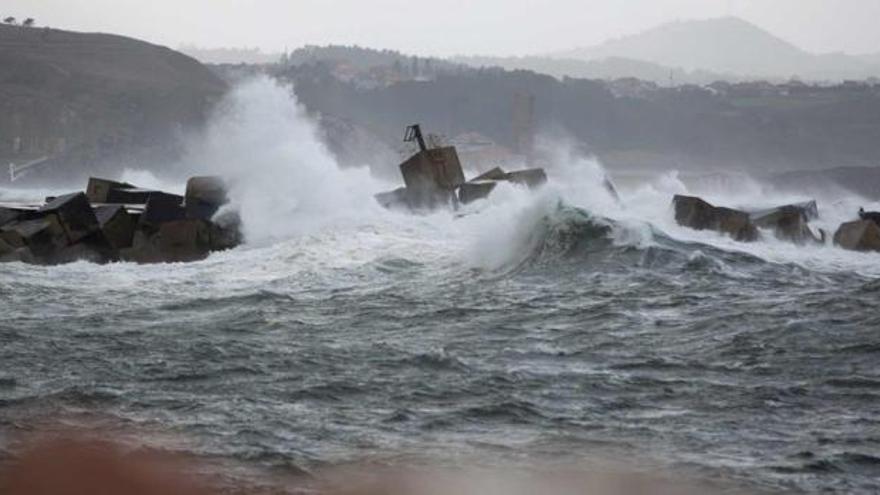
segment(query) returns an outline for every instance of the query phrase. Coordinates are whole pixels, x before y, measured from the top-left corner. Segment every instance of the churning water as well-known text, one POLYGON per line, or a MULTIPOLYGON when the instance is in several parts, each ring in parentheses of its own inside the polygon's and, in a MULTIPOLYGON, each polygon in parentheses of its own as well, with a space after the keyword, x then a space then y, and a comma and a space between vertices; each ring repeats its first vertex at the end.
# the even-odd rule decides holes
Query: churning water
MULTIPOLYGON (((370 195, 390 185, 376 183, 365 170, 337 170, 302 112, 281 89, 261 80, 236 90, 211 129, 193 147, 189 164, 210 163, 237 183, 233 195, 245 221, 247 245, 194 264, 33 267, 17 264, 0 265, 0 452, 8 452, 15 435, 41 421, 98 422, 105 428, 158 430, 170 439, 174 448, 261 469, 295 466, 305 468, 370 459, 479 459, 488 463, 579 462, 596 458, 627 458, 693 476, 727 480, 754 490, 868 493, 880 492, 880 255, 847 252, 831 246, 799 247, 774 241, 743 245, 712 233, 692 231, 675 226, 669 205, 672 194, 688 190, 673 173, 623 192, 619 205, 603 190, 600 167, 591 161, 565 158, 551 172, 551 184, 536 194, 504 186, 490 201, 459 212, 415 217, 379 209, 370 195)), ((775 194, 756 186, 735 191, 695 191, 720 204, 761 206, 811 198, 775 194)), ((823 225, 832 229, 860 206, 859 197, 818 198, 823 225)))

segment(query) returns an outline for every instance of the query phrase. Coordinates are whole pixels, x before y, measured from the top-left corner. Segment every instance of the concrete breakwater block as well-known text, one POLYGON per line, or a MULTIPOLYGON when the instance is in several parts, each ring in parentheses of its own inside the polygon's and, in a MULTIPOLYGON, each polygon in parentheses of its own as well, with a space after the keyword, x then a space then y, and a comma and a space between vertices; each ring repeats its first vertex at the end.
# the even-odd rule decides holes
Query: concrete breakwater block
POLYGON ((439 189, 444 190, 453 190, 460 185, 465 182, 463 171, 456 149, 452 147, 446 147, 421 151, 402 163, 399 167, 406 187, 411 190, 439 189))
POLYGON ((58 197, 38 210, 39 213, 56 215, 67 236, 70 245, 99 230, 99 225, 93 209, 86 195, 81 192, 58 197))
POLYGON ((548 180, 546 173, 542 168, 534 168, 508 173, 505 180, 532 188, 537 188, 545 184, 548 180))
POLYGON ((67 236, 57 216, 53 214, 48 214, 41 218, 16 222, 10 225, 2 227, 3 238, 6 242, 20 249, 26 249, 34 256, 41 258, 50 258, 61 249, 68 245, 67 236))
POLYGON ((809 226, 809 220, 818 218, 818 208, 815 200, 806 203, 786 205, 749 214, 752 221, 757 227, 772 230, 776 238, 797 244, 816 243, 823 243, 826 236, 825 232, 820 230, 817 236, 809 226))
POLYGON ((198 220, 181 219, 163 223, 154 228, 140 228, 135 232, 131 247, 120 250, 121 258, 126 261, 131 261, 139 263, 184 262, 197 261, 205 258, 211 253, 211 228, 206 221, 198 220))
POLYGON ((187 181, 186 190, 184 198, 186 218, 193 219, 197 219, 210 220, 228 200, 226 185, 220 178, 208 176, 206 177, 192 177, 187 181))
POLYGON ((160 191, 141 189, 126 183, 94 178, 90 179, 86 191, 56 197, 43 206, 0 205, 0 262, 17 261, 36 264, 58 264, 82 260, 103 263, 121 260, 147 263, 193 261, 206 258, 212 251, 230 249, 242 243, 239 216, 233 211, 216 214, 226 201, 225 185, 218 177, 199 177, 188 183, 189 205, 197 207, 189 211, 184 197, 160 191))
POLYGON ((440 147, 429 149, 422 136, 420 126, 416 125, 408 127, 405 141, 415 141, 419 143, 420 150, 398 166, 404 181, 404 187, 374 195, 380 206, 391 209, 402 209, 417 213, 443 208, 457 208, 462 203, 466 204, 488 197, 500 181, 504 181, 526 186, 530 188, 537 188, 547 182, 547 176, 543 169, 537 168, 508 173, 497 167, 479 175, 470 181, 466 181, 461 163, 455 147, 440 147))
POLYGON ((126 208, 122 205, 102 205, 95 208, 95 213, 101 230, 106 238, 109 245, 114 249, 118 250, 131 247, 137 223, 137 218, 128 212, 126 208))
POLYGON ((487 198, 497 186, 498 182, 490 180, 485 180, 481 181, 472 181, 461 185, 458 192, 459 201, 463 204, 469 204, 478 200, 487 198))
POLYGON ((839 246, 845 249, 857 251, 880 251, 880 227, 874 221, 868 220, 860 220, 842 224, 834 235, 834 243, 839 246))
POLYGON ((697 230, 711 230, 729 235, 737 241, 749 242, 757 240, 759 236, 758 230, 752 222, 749 214, 743 211, 722 207, 717 207, 697 197, 677 195, 673 198, 676 222, 680 225, 697 230))
POLYGON ((110 191, 122 189, 135 189, 136 186, 126 183, 97 178, 90 178, 87 184, 86 195, 90 203, 110 203, 110 191))
POLYGON ((147 200, 143 212, 140 218, 140 223, 145 224, 158 225, 167 222, 182 220, 186 218, 186 213, 183 203, 184 200, 182 196, 161 192, 152 192, 147 200))

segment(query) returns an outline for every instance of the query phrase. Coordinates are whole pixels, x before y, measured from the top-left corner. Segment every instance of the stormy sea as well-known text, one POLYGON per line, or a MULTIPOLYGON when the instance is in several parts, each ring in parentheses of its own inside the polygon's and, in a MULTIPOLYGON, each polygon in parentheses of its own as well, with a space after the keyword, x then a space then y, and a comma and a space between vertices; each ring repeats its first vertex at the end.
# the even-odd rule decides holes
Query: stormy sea
MULTIPOLYGON (((233 204, 241 212, 247 244, 196 263, 151 265, 78 263, 54 267, 0 264, 0 457, 11 457, 22 435, 45 426, 94 428, 141 446, 185 453, 223 466, 224 476, 261 480, 266 473, 309 473, 331 466, 371 463, 488 466, 588 465, 610 461, 741 488, 751 493, 878 493, 880 487, 880 256, 824 246, 797 246, 772 239, 742 244, 716 233, 691 231, 675 224, 670 204, 674 193, 698 194, 718 204, 758 208, 817 199, 821 217, 813 225, 832 231, 860 208, 880 207, 843 190, 818 191, 822 196, 777 192, 756 182, 686 185, 673 170, 619 188, 619 201, 603 187, 604 170, 596 161, 563 153, 548 171, 550 183, 536 193, 502 185, 492 198, 460 209, 417 216, 382 209, 371 196, 396 185, 373 178, 366 168, 340 169, 323 146, 313 123, 283 88, 258 80, 235 91, 208 131, 195 139, 183 166, 225 175, 234 181, 233 204)), ((180 188, 180 184, 153 175, 144 169, 122 173, 124 179, 147 187, 180 188)), ((0 190, 1 201, 42 198, 53 189, 0 190)))

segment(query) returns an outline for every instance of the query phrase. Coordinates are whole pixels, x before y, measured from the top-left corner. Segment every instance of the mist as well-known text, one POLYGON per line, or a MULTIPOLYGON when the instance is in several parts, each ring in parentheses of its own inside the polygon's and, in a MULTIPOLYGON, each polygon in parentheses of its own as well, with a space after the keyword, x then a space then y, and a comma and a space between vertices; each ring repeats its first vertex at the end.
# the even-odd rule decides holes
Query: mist
POLYGON ((821 0, 782 0, 770 2, 751 0, 649 0, 621 2, 556 0, 549 2, 489 0, 478 4, 458 1, 424 3, 389 0, 366 3, 346 0, 329 3, 309 0, 292 3, 278 0, 263 1, 256 6, 232 0, 192 0, 181 4, 162 0, 149 4, 129 0, 119 1, 6 0, 3 14, 37 18, 42 25, 75 30, 116 32, 175 47, 190 44, 206 47, 258 47, 272 53, 307 44, 341 43, 393 49, 426 56, 539 54, 598 44, 609 39, 645 30, 667 21, 728 16, 741 16, 814 53, 842 51, 853 53, 876 52, 880 39, 871 22, 880 16, 880 6, 871 0, 832 2, 821 0))

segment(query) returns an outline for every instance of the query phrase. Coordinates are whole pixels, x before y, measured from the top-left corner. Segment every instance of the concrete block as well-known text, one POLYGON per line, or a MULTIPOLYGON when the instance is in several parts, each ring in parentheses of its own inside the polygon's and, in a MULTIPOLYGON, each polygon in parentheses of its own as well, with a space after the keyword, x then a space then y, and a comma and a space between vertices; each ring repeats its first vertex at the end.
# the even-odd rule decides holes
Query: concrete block
POLYGON ((440 208, 455 208, 458 198, 454 190, 432 189, 431 188, 415 190, 405 187, 388 192, 378 194, 374 197, 383 207, 394 210, 396 209, 407 210, 414 213, 425 212, 440 208))
POLYGON ((845 249, 859 251, 880 251, 880 227, 874 222, 870 220, 861 220, 842 224, 834 235, 834 243, 845 249))
POLYGON ((673 200, 676 222, 680 225, 697 230, 712 230, 727 234, 739 241, 748 242, 757 240, 759 236, 757 229, 751 221, 749 214, 745 212, 728 208, 714 206, 700 198, 676 195, 673 200))
POLYGON ((127 211, 123 205, 103 205, 95 208, 96 217, 97 217, 101 231, 106 239, 108 244, 117 250, 125 248, 131 247, 137 223, 136 219, 127 211))
POLYGON ((411 191, 438 190, 452 191, 465 182, 464 174, 455 147, 446 147, 444 148, 431 149, 419 152, 399 166, 406 186, 411 191))
POLYGON ((112 247, 101 231, 94 233, 75 244, 63 247, 44 259, 43 261, 48 264, 62 264, 83 261, 100 264, 118 260, 118 251, 112 247))
POLYGON ((500 167, 496 167, 472 179, 468 182, 492 181, 496 181, 507 180, 507 173, 503 171, 500 167))
POLYGON ((478 200, 487 198, 495 188, 497 185, 497 181, 471 181, 460 186, 458 192, 458 198, 462 204, 468 204, 478 200))
POLYGON ((39 218, 41 215, 38 213, 36 208, 29 208, 13 206, 0 206, 0 226, 2 226, 17 221, 39 218))
POLYGON ((539 168, 511 172, 506 175, 506 180, 517 184, 524 185, 532 189, 537 188, 543 185, 548 181, 547 176, 544 170, 539 168))
POLYGON ((374 197, 381 206, 387 209, 408 209, 409 207, 407 189, 403 187, 390 191, 377 194, 374 197))
POLYGON ((98 222, 87 196, 80 192, 58 197, 53 201, 40 208, 39 212, 45 214, 53 214, 57 216, 68 238, 69 244, 73 244, 85 237, 99 230, 98 222))
POLYGON ((17 247, 13 246, 5 241, 1 236, 0 238, 0 261, 5 256, 10 255, 8 254, 12 253, 16 251, 17 247))
POLYGON ((22 247, 26 247, 38 258, 49 258, 59 250, 69 245, 68 237, 56 214, 47 214, 41 218, 19 222, 3 227, 4 235, 4 240, 11 244, 8 240, 16 238, 21 239, 22 247))
POLYGON ((203 177, 193 177, 188 180, 185 195, 185 201, 186 217, 192 219, 198 219, 209 220, 215 215, 219 208, 228 202, 226 185, 222 178, 214 176, 205 176, 203 177))
POLYGON ((209 223, 199 220, 193 220, 185 219, 162 223, 156 228, 140 228, 135 232, 132 247, 121 250, 120 255, 123 260, 142 263, 183 262, 200 260, 207 257, 210 252, 211 235, 209 223))
POLYGON ((125 188, 123 189, 112 189, 108 192, 106 203, 136 205, 145 205, 153 194, 166 194, 155 190, 134 188, 125 188))
POLYGON ((793 205, 787 205, 750 214, 752 223, 761 228, 772 230, 778 239, 793 242, 797 244, 803 244, 809 242, 822 243, 823 239, 814 235, 808 224, 810 218, 818 217, 818 210, 815 202, 793 205))
POLYGON ((241 220, 237 212, 230 211, 222 213, 209 222, 210 240, 210 250, 217 251, 231 249, 240 245, 243 240, 241 229, 241 220))
POLYGON ((30 250, 26 247, 21 247, 0 256, 0 263, 17 262, 21 262, 31 264, 42 264, 40 260, 36 258, 30 250))
POLYGON ((182 220, 186 218, 186 212, 183 205, 183 197, 176 195, 160 192, 153 192, 149 197, 144 210, 140 218, 140 224, 146 224, 157 225, 162 223, 182 220))
POLYGON ((86 196, 91 203, 106 203, 113 202, 109 200, 110 191, 114 190, 123 189, 135 189, 136 187, 127 183, 98 178, 90 178, 87 185, 86 196))

